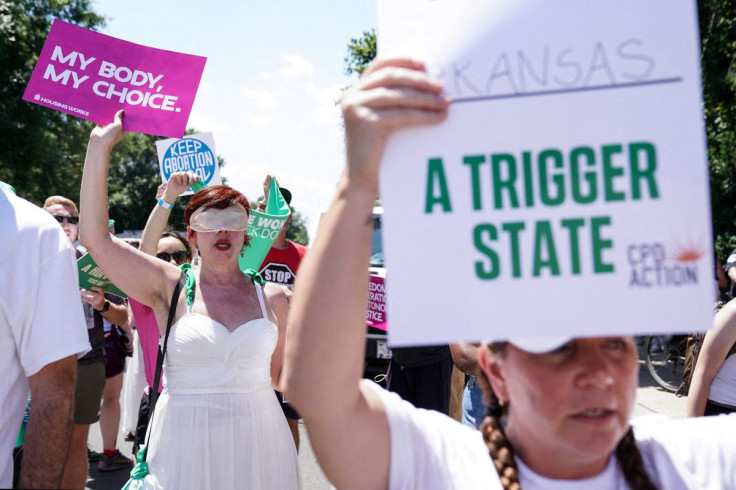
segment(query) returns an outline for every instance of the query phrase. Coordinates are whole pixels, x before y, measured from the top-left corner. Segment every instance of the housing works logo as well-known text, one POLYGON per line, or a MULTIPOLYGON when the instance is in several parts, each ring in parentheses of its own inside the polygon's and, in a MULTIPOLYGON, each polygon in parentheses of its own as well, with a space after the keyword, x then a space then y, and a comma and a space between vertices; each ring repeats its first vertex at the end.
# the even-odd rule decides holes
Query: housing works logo
POLYGON ((627 247, 627 260, 630 267, 629 282, 629 288, 674 287, 683 287, 698 284, 698 261, 704 256, 704 250, 699 246, 688 245, 688 246, 675 245, 668 251, 663 243, 657 243, 632 244, 627 247))
POLYGON ((34 100, 41 102, 68 112, 74 114, 78 114, 89 117, 89 112, 75 107, 52 100, 42 96, 39 94, 34 94, 34 100))

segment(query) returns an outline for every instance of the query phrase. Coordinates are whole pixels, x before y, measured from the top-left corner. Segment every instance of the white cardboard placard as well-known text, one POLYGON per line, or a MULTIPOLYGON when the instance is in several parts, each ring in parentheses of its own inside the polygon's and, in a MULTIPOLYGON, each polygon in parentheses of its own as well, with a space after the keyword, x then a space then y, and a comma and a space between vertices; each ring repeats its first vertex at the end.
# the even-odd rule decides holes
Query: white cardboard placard
POLYGON ((447 121, 438 127, 405 129, 390 139, 381 170, 381 197, 385 207, 383 223, 391 345, 434 344, 458 341, 501 340, 519 336, 560 334, 582 336, 687 331, 709 328, 714 288, 708 173, 700 77, 696 2, 688 0, 625 1, 442 0, 379 0, 379 56, 409 55, 427 62, 428 72, 441 80, 453 101, 447 121))

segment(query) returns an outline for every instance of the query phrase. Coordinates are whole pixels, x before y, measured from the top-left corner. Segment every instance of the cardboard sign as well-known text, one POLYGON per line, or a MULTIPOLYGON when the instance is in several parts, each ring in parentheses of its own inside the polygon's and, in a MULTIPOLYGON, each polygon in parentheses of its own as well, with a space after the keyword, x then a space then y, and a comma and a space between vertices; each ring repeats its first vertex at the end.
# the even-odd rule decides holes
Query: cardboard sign
MULTIPOLYGON (((185 136, 181 139, 173 138, 156 141, 157 150, 162 180, 166 184, 173 172, 191 171, 199 176, 201 182, 207 185, 220 185, 222 181, 216 156, 213 133, 209 132, 185 136)), ((189 195, 193 193, 192 189, 189 189, 181 195, 189 195)))
POLYGON ((55 19, 25 91, 22 99, 104 125, 110 123, 118 110, 125 109, 124 129, 128 131, 179 138, 183 135, 207 58, 142 46, 92 31, 55 19))
POLYGON ((266 208, 263 212, 251 209, 247 232, 251 244, 241 254, 239 260, 239 266, 242 271, 252 269, 256 271, 260 270, 262 264, 291 211, 280 191, 275 179, 272 176, 266 208))
POLYGON ((377 328, 383 330, 387 330, 386 299, 385 279, 386 269, 382 268, 370 268, 369 298, 368 309, 366 313, 366 324, 371 327, 377 328))
POLYGON ((79 277, 79 287, 90 290, 93 287, 100 287, 105 291, 123 298, 128 296, 110 282, 100 267, 96 264, 91 255, 88 253, 80 257, 77 262, 79 277))
POLYGON ((434 344, 458 341, 500 340, 529 335, 589 336, 686 331, 708 328, 712 320, 713 267, 706 150, 701 96, 696 5, 692 0, 638 2, 634 0, 546 2, 527 0, 379 1, 379 44, 382 58, 408 54, 426 61, 429 73, 444 83, 446 93, 453 99, 446 122, 436 127, 405 129, 390 139, 381 169, 381 196, 385 209, 383 224, 386 262, 391 264, 389 313, 392 319, 390 337, 393 345, 434 344))

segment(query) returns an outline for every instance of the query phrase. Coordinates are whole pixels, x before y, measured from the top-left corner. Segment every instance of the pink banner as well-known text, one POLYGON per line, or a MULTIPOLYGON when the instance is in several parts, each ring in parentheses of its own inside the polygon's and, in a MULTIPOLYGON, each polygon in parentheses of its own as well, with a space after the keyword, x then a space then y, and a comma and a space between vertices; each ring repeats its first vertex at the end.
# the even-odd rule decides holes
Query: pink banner
POLYGON ((110 123, 118 110, 125 109, 124 129, 128 131, 179 138, 183 136, 206 61, 203 57, 146 47, 92 31, 55 19, 23 96, 25 100, 101 124, 110 123))
POLYGON ((383 330, 387 330, 386 308, 385 279, 382 277, 371 275, 369 289, 369 302, 366 317, 366 322, 368 326, 378 328, 383 330))

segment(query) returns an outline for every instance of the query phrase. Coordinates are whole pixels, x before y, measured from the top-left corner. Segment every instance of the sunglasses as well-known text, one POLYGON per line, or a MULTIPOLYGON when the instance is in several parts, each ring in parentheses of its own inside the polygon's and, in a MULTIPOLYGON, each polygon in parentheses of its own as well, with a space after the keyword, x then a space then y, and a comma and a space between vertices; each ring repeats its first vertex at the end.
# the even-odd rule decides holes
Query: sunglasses
POLYGON ((79 221, 79 217, 77 216, 68 216, 52 215, 56 220, 58 223, 62 224, 64 220, 67 220, 68 224, 73 225, 78 225, 79 221))
POLYGON ((157 254, 157 258, 158 258, 167 262, 170 262, 173 257, 174 262, 178 265, 185 263, 190 254, 186 251, 182 250, 178 250, 172 253, 165 252, 161 252, 157 254))

